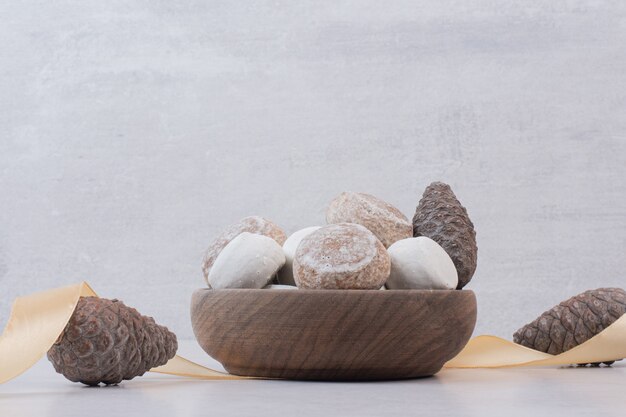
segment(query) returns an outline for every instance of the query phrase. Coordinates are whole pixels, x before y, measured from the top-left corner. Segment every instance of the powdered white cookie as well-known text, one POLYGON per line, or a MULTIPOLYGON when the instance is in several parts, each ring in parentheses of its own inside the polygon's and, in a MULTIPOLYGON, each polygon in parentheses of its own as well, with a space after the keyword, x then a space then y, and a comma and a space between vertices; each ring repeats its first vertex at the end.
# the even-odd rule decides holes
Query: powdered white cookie
POLYGON ((312 289, 373 289, 377 290, 384 284, 390 273, 390 259, 383 245, 374 234, 359 224, 341 223, 323 227, 305 237, 300 243, 296 251, 293 264, 294 279, 299 288, 312 289))
POLYGON ((347 192, 343 192, 330 203, 326 213, 326 218, 328 223, 340 223, 345 222, 361 224, 374 233, 386 248, 398 240, 414 236, 412 226, 406 216, 393 206, 371 195, 363 193, 347 192))
POLYGON ((279 271, 278 280, 280 284, 295 285, 293 274, 293 259, 298 246, 302 240, 307 236, 320 228, 320 226, 312 226, 297 231, 288 237, 283 245, 283 249, 286 259, 285 266, 279 271))
POLYGON ((285 242, 286 236, 282 229, 272 222, 260 216, 249 216, 230 226, 221 233, 213 242, 206 251, 203 262, 202 268, 205 280, 208 285, 208 276, 213 265, 221 251, 227 246, 229 242, 243 232, 247 232, 267 236, 275 240, 280 246, 285 242))
POLYGON ((208 275, 208 280, 211 287, 215 289, 230 288, 262 288, 269 283, 276 273, 285 264, 285 258, 281 246, 274 240, 266 236, 245 232, 233 239, 225 246, 217 257, 208 275))
POLYGON ((264 287, 262 288, 266 289, 270 289, 289 290, 295 290, 299 289, 295 286, 289 285, 271 284, 264 287))
POLYGON ((404 239, 396 242, 388 248, 388 252, 391 259, 391 272, 386 284, 387 288, 392 289, 456 289, 458 282, 457 271, 451 258, 442 247, 433 240, 427 237, 420 237, 404 239))

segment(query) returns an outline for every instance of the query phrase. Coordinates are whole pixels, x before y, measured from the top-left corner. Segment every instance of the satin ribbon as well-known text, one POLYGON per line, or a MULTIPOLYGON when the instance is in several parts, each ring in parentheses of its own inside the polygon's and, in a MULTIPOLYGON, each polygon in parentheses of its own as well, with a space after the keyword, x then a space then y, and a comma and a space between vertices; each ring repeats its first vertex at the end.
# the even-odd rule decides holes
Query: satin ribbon
MULTIPOLYGON (((0 384, 8 381, 20 375, 34 365, 51 347, 65 328, 75 309, 80 297, 89 296, 97 296, 96 292, 85 282, 77 284, 54 289, 18 298, 14 302, 9 320, 0 339, 0 384)), ((207 368, 176 355, 166 365, 151 369, 152 372, 212 380, 227 380, 244 378, 207 368)))
MULTIPOLYGON (((0 339, 0 383, 6 382, 20 375, 34 365, 49 349, 61 334, 72 315, 81 296, 97 296, 96 292, 85 282, 55 289, 17 298, 14 302, 9 320, 0 339)), ((445 368, 492 368, 526 366, 543 366, 601 362, 618 359, 626 357, 626 314, 604 330, 586 342, 560 355, 552 355, 536 351, 493 336, 480 336, 471 340, 457 356, 445 364, 445 368)), ((151 372, 203 379, 218 380, 248 379, 207 368, 177 355, 165 365, 152 369, 151 372)))

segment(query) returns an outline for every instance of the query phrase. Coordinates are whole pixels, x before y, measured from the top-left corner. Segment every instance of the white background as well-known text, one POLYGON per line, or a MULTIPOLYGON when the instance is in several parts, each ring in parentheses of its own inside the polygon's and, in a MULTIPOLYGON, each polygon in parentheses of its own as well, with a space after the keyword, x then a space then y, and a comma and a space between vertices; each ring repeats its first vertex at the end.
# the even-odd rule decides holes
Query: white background
POLYGON ((478 293, 479 315, 476 332, 510 337, 513 331, 556 303, 584 290, 604 286, 625 286, 626 202, 626 8, 625 2, 406 1, 298 2, 90 1, 4 1, 0 3, 0 322, 4 324, 15 296, 87 279, 102 296, 119 298, 170 327, 182 338, 192 338, 188 309, 192 290, 204 286, 200 267, 203 250, 223 227, 253 213, 266 216, 290 231, 324 222, 325 204, 343 190, 366 191, 393 203, 410 218, 425 186, 437 179, 450 183, 476 225, 480 264, 469 288, 478 293))

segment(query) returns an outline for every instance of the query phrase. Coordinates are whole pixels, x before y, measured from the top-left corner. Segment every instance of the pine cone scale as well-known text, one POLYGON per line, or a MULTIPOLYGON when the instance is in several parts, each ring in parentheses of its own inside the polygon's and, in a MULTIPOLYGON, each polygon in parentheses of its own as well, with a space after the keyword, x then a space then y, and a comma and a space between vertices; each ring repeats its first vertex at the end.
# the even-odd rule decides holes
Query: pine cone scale
POLYGON ((550 332, 550 338, 552 342, 551 349, 557 350, 562 349, 565 337, 565 330, 560 322, 556 320, 554 320, 551 327, 550 332))

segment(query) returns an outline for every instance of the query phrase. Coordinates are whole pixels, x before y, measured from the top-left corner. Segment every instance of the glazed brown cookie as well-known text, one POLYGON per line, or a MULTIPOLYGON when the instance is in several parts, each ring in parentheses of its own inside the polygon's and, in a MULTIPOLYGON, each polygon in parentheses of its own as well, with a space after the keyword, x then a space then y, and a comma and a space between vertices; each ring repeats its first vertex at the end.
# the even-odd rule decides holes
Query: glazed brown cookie
POLYGON ((323 227, 305 237, 298 247, 294 258, 293 269, 295 282, 299 288, 310 289, 373 289, 377 290, 385 283, 390 273, 390 259, 385 248, 375 235, 363 226, 349 223, 340 223, 323 227))
POLYGON ((370 230, 383 244, 387 248, 395 242, 412 236, 412 227, 408 219, 398 209, 387 203, 371 195, 363 193, 347 192, 343 192, 332 201, 326 211, 326 219, 329 224, 344 223, 344 222, 360 224, 370 230))

